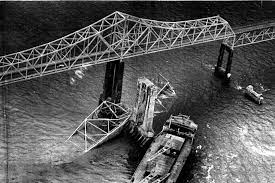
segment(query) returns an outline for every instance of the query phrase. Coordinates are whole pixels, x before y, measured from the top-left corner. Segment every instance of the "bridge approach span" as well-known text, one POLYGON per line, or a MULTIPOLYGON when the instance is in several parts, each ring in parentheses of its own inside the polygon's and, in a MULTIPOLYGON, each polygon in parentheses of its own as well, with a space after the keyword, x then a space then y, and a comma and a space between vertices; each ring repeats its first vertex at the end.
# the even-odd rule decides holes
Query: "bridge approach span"
POLYGON ((219 16, 216 16, 193 20, 174 22, 167 22, 144 19, 119 12, 115 12, 102 19, 86 27, 54 41, 19 52, 6 55, 0 57, 0 85, 7 84, 19 81, 56 73, 84 66, 88 66, 127 58, 176 48, 223 39, 234 36, 234 33, 228 22, 219 16))
POLYGON ((30 79, 56 73, 87 66, 109 62, 146 54, 203 43, 219 40, 224 40, 224 43, 232 49, 237 47, 264 41, 270 40, 275 38, 275 22, 270 22, 255 26, 238 28, 235 32, 231 27, 228 22, 219 16, 210 17, 199 19, 175 22, 165 22, 140 18, 117 11, 90 25, 61 38, 45 44, 15 53, 0 56, 0 86, 7 84, 30 79))
POLYGON ((229 37, 224 40, 224 43, 230 47, 233 48, 239 47, 261 42, 275 39, 275 20, 268 20, 270 21, 266 21, 260 22, 256 24, 239 27, 233 28, 235 35, 235 37, 229 37))

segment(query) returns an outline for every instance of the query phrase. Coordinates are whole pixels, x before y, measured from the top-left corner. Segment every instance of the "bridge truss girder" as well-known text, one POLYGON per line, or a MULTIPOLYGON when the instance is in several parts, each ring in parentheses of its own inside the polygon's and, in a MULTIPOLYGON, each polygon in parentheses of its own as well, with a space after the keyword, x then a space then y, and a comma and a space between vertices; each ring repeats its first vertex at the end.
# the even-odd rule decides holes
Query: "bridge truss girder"
POLYGON ((127 122, 131 115, 131 112, 120 104, 116 104, 108 101, 103 101, 96 109, 87 116, 67 139, 66 141, 71 143, 78 147, 81 151, 86 152, 92 149, 113 138, 119 134, 127 122))
POLYGON ((235 37, 229 37, 224 40, 224 44, 232 48, 249 45, 251 44, 258 43, 275 39, 275 23, 270 23, 266 25, 268 26, 262 27, 264 26, 255 27, 244 29, 244 31, 240 30, 241 31, 235 31, 235 37))
POLYGON ((66 36, 46 44, 15 53, 0 57, 0 85, 11 83, 60 72, 77 68, 84 66, 88 66, 116 60, 120 60, 131 57, 197 44, 233 37, 234 33, 228 22, 218 16, 179 22, 166 22, 144 19, 136 17, 120 12, 115 12, 88 26, 66 36))

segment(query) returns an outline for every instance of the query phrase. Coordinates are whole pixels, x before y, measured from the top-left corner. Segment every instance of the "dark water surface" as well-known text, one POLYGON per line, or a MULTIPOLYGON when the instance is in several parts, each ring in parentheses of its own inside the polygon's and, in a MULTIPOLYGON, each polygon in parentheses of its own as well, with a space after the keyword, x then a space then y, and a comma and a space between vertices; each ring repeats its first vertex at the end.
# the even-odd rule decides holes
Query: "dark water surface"
MULTIPOLYGON (((275 41, 271 41, 239 48, 234 51, 232 74, 232 80, 229 86, 222 85, 221 81, 213 76, 213 70, 217 60, 220 42, 210 43, 126 59, 122 101, 131 107, 134 102, 137 78, 143 76, 154 78, 159 72, 169 79, 177 92, 178 98, 169 111, 155 118, 155 129, 160 130, 164 121, 172 114, 180 113, 189 115, 199 126, 195 141, 194 148, 178 182, 205 183, 270 183, 275 180, 275 132, 274 128, 275 114, 275 41), (259 106, 243 97, 242 90, 249 84, 254 85, 259 92, 263 92, 265 100, 263 105, 259 106)), ((1 89, 1 106, 2 114, 0 118, 1 127, 0 148, 0 182, 89 182, 93 183, 108 182, 127 182, 133 173, 142 154, 139 149, 133 142, 123 135, 79 157, 80 151, 64 141, 83 119, 96 107, 104 78, 105 65, 90 66, 85 72, 82 79, 77 77, 73 71, 56 74, 9 85, 1 89), (75 84, 70 84, 71 77, 76 79, 75 84)), ((227 20, 232 27, 252 24, 262 20, 275 19, 275 2, 251 2, 118 2, 1 2, 2 27, 1 32, 1 55, 18 51, 51 41, 92 23, 117 10, 141 17, 159 20, 176 21, 212 16, 218 14, 227 20)))

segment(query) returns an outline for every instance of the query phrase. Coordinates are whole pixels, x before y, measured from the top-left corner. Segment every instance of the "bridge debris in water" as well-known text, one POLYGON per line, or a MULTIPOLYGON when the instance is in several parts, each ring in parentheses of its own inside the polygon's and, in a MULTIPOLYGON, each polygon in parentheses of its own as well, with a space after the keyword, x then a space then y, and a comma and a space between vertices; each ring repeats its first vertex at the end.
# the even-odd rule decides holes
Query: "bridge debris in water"
POLYGON ((194 136, 197 129, 197 125, 193 121, 189 119, 189 116, 181 115, 176 116, 172 116, 168 119, 163 127, 162 131, 157 135, 147 151, 145 155, 138 166, 130 182, 137 183, 158 183, 162 182, 171 183, 175 183, 184 165, 186 160, 190 153, 192 147, 193 141, 194 136))
POLYGON ((85 118, 85 119, 76 129, 69 137, 67 140, 71 142, 85 152, 86 152, 117 136, 121 131, 131 115, 130 111, 124 107, 120 104, 115 104, 111 102, 107 101, 103 101, 92 113, 85 118))
POLYGON ((129 135, 133 137, 137 141, 140 146, 144 146, 145 145, 154 137, 155 133, 152 127, 153 125, 153 120, 154 116, 160 113, 168 110, 172 103, 174 98, 177 96, 173 88, 167 79, 160 75, 161 77, 157 79, 156 84, 144 77, 139 78, 137 84, 137 88, 138 88, 136 101, 132 116, 127 126, 126 130, 128 131, 129 135))
POLYGON ((162 79, 158 79, 158 86, 154 85, 151 81, 144 77, 138 79, 138 90, 137 101, 133 112, 121 104, 116 104, 109 101, 103 101, 76 129, 69 137, 67 140, 71 142, 85 152, 86 152, 117 136, 124 129, 129 132, 130 135, 141 144, 145 144, 150 139, 154 136, 154 132, 152 128, 153 119, 155 114, 155 105, 157 106, 158 112, 167 110, 172 100, 170 99, 176 96, 174 89, 167 80, 161 75, 162 79))

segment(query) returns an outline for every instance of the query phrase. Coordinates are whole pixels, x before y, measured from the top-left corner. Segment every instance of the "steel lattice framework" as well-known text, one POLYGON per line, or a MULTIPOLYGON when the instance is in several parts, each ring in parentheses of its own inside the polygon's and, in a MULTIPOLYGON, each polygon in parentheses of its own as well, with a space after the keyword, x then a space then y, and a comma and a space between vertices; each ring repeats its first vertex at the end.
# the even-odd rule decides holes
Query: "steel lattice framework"
POLYGON ((275 39, 275 22, 265 22, 258 26, 250 26, 234 30, 235 34, 235 37, 229 37, 224 40, 224 43, 229 46, 229 47, 234 48, 238 47, 252 44, 270 40, 275 39))
POLYGON ((120 104, 115 104, 111 102, 107 101, 103 101, 97 108, 86 117, 69 137, 66 141, 68 141, 72 143, 79 148, 84 152, 86 152, 113 138, 120 133, 124 126, 128 121, 131 115, 131 110, 127 109, 120 104))
POLYGON ((0 57, 0 86, 2 85, 24 80, 74 69, 84 66, 88 66, 127 58, 166 50, 219 40, 224 39, 224 43, 232 48, 260 42, 275 39, 275 23, 269 23, 259 26, 247 27, 234 32, 228 22, 219 16, 216 16, 192 20, 176 22, 165 22, 140 18, 117 11, 86 27, 54 41, 32 48, 0 57))
POLYGON ((115 12, 88 26, 66 36, 51 42, 32 48, 0 57, 0 85, 16 82, 55 73, 77 68, 83 66, 93 65, 116 60, 120 60, 131 57, 146 54, 172 49, 207 42, 223 39, 230 37, 234 37, 234 33, 228 22, 219 16, 216 16, 193 20, 177 22, 167 22, 144 19, 119 12, 115 12))

